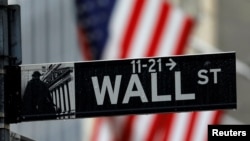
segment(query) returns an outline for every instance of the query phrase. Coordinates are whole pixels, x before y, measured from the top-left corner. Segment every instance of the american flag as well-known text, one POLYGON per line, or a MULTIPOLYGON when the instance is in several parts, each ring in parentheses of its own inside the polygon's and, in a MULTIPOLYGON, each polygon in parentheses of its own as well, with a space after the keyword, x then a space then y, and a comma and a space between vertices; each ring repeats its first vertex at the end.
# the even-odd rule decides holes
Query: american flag
MULTIPOLYGON (((195 20, 180 9, 173 6, 166 0, 76 0, 77 11, 78 35, 83 56, 88 60, 92 59, 108 59, 127 58, 174 55, 183 54, 187 48, 187 44, 192 33, 195 20)), ((95 118, 91 137, 90 141, 167 141, 196 141, 207 140, 207 125, 220 123, 221 111, 206 111, 204 112, 193 112, 171 113, 158 114, 140 115, 136 115, 109 117, 95 118)))

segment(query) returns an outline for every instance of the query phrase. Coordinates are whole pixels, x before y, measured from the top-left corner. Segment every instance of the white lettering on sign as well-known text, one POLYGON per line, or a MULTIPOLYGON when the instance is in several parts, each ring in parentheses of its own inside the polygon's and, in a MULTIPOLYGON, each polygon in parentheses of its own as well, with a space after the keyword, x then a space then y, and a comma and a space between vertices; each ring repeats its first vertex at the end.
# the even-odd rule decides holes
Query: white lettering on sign
MULTIPOLYGON (((142 60, 133 60, 131 61, 132 69, 132 73, 141 73, 142 71, 142 69, 147 69, 147 70, 149 73, 160 72, 162 71, 162 61, 159 57, 159 59, 149 59, 148 62, 142 64, 141 61, 142 60)), ((166 68, 167 67, 171 67, 169 69, 170 71, 173 70, 176 65, 176 63, 173 59, 169 58, 169 62, 165 63, 166 68)))
POLYGON ((205 69, 202 69, 198 71, 198 76, 200 79, 199 81, 198 79, 198 84, 199 84, 203 85, 208 84, 209 81, 209 77, 207 75, 208 72, 212 73, 213 75, 214 84, 217 84, 218 83, 217 79, 218 81, 218 74, 217 76, 218 72, 221 72, 221 69, 219 68, 215 69, 210 69, 209 71, 205 69))
POLYGON ((171 95, 158 95, 157 84, 157 73, 151 73, 151 86, 152 96, 152 100, 153 102, 166 101, 171 101, 171 95))
POLYGON ((102 84, 101 91, 100 89, 97 77, 96 76, 92 77, 90 78, 92 78, 92 82, 94 87, 94 90, 98 106, 99 105, 103 105, 105 94, 107 89, 108 91, 109 97, 112 105, 113 104, 117 104, 119 90, 120 88, 121 77, 122 77, 121 75, 117 75, 115 81, 115 85, 113 90, 110 80, 110 77, 108 76, 104 76, 103 82, 102 84))
MULTIPOLYGON (((103 105, 106 92, 107 93, 108 93, 110 100, 111 104, 117 104, 120 91, 120 86, 122 81, 122 77, 121 75, 117 75, 116 74, 114 88, 112 85, 110 80, 110 76, 104 76, 103 81, 101 86, 100 88, 97 76, 95 76, 91 77, 95 95, 96 99, 98 105, 103 105)), ((148 102, 148 99, 145 92, 138 74, 132 74, 128 83, 128 85, 123 99, 122 104, 128 104, 130 99, 131 98, 135 97, 139 97, 142 103, 148 102)), ((157 77, 157 73, 150 73, 151 75, 151 94, 152 102, 153 102, 171 101, 172 99, 171 94, 165 95, 159 95, 158 92, 157 77)), ((195 93, 182 93, 181 86, 181 72, 176 70, 175 75, 175 100, 195 100, 195 93)))
POLYGON ((129 101, 130 97, 140 97, 142 102, 148 102, 147 98, 146 97, 145 93, 140 80, 137 74, 132 74, 130 80, 126 91, 125 96, 122 103, 123 103, 127 104, 129 101), (135 84, 137 90, 135 91, 133 91, 133 88, 135 84))
POLYGON ((194 93, 186 94, 182 94, 181 91, 181 75, 179 74, 182 74, 178 71, 176 72, 175 73, 175 94, 176 100, 190 100, 195 99, 195 95, 194 93))

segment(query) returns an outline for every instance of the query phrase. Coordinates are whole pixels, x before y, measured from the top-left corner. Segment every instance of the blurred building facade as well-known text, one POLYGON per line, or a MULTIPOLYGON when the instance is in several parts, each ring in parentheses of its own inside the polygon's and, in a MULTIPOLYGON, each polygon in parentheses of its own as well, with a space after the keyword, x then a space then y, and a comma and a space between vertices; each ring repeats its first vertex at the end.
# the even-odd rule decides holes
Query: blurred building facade
MULTIPOLYGON (((216 20, 218 24, 217 37, 217 47, 225 51, 236 51, 237 58, 243 62, 249 67, 250 62, 250 58, 249 54, 250 48, 249 49, 250 43, 250 27, 249 29, 250 24, 250 20, 249 16, 250 10, 250 2, 243 0, 236 1, 230 0, 221 0, 217 2, 218 8, 218 12, 216 20)), ((250 124, 250 105, 249 101, 250 97, 249 92, 250 81, 249 76, 249 69, 243 69, 239 68, 239 71, 243 71, 247 74, 243 76, 238 74, 237 81, 237 96, 238 108, 234 111, 231 110, 227 112, 228 114, 241 122, 245 124, 250 124)), ((236 64, 239 66, 240 66, 240 64, 236 64)))
MULTIPOLYGON (((83 57, 80 53, 77 41, 75 10, 74 2, 67 0, 45 0, 41 1, 37 0, 9 0, 9 4, 19 4, 21 7, 22 48, 23 64, 40 63, 59 62, 80 61, 83 57)), ((195 31, 195 36, 190 43, 190 48, 187 53, 193 54, 196 53, 208 53, 216 51, 236 51, 236 54, 239 60, 248 64, 250 60, 248 53, 248 49, 250 33, 250 28, 248 28, 250 20, 247 15, 250 13, 250 2, 243 0, 233 1, 235 0, 222 0, 218 1, 214 0, 172 0, 171 2, 196 18, 197 21, 195 31)), ((71 140, 78 141, 86 139, 91 126, 91 119, 75 119, 77 120, 29 122, 16 124, 11 125, 10 130, 14 131, 24 136, 40 141, 66 141, 71 140)), ((228 110, 222 122, 226 124, 236 124, 240 123, 249 124, 250 122, 249 102, 250 97, 248 93, 249 91, 250 80, 244 76, 240 75, 237 75, 237 88, 238 108, 235 110, 228 110)), ((244 71, 248 72, 247 67, 244 71)))
POLYGON ((249 9, 250 5, 249 1, 239 0, 240 1, 226 0, 222 0, 218 1, 214 0, 203 0, 199 1, 195 0, 174 0, 184 9, 196 17, 198 25, 195 30, 195 36, 191 44, 191 53, 207 53, 211 52, 232 51, 236 51, 237 63, 237 100, 238 104, 237 109, 233 110, 227 110, 222 123, 237 124, 242 124, 250 122, 250 117, 249 108, 250 106, 249 101, 250 97, 248 93, 249 89, 250 81, 249 77, 250 73, 249 64, 250 59, 249 58, 248 51, 250 33, 249 26, 250 20, 247 15, 250 13, 249 9))

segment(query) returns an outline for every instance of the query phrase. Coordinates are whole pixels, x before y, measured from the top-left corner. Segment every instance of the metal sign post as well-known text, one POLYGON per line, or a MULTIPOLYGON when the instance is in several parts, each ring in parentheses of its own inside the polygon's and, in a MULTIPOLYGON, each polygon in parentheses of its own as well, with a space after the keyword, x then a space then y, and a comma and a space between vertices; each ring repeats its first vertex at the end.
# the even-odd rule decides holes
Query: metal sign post
POLYGON ((143 114, 167 112, 198 111, 203 110, 236 109, 236 67, 235 60, 236 56, 234 52, 227 52, 225 53, 173 56, 165 57, 138 58, 132 59, 99 61, 39 64, 21 65, 20 70, 13 68, 6 70, 8 76, 18 81, 18 74, 20 81, 21 95, 13 95, 12 101, 6 106, 20 105, 20 107, 13 108, 10 115, 19 115, 19 117, 13 117, 11 122, 16 122, 42 120, 82 118, 87 117, 138 114, 143 114))
MULTIPOLYGON (((21 30, 20 7, 17 5, 8 5, 7 0, 0 0, 0 141, 10 141, 9 124, 12 117, 17 117, 17 113, 11 114, 5 111, 9 111, 17 107, 10 106, 6 106, 10 101, 14 100, 16 96, 12 96, 19 94, 18 90, 20 89, 18 84, 10 86, 10 83, 14 82, 19 80, 13 80, 12 77, 8 75, 10 70, 16 70, 21 63, 22 58, 21 55, 21 30)), ((15 71, 14 77, 19 74, 15 71)))
POLYGON ((7 5, 7 0, 0 0, 0 141, 9 141, 9 125, 10 124, 6 123, 5 114, 5 89, 5 85, 4 81, 5 73, 4 67, 9 64, 9 62, 7 56, 9 55, 8 48, 8 24, 7 5))

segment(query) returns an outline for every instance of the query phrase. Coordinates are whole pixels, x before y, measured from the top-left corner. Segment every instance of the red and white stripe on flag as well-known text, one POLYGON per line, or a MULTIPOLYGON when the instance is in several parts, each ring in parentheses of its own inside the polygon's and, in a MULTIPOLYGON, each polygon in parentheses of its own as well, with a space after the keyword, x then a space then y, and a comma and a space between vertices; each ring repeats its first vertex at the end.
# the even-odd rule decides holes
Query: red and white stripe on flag
MULTIPOLYGON (((101 59, 129 58, 151 56, 160 56, 175 55, 184 53, 186 45, 193 29, 194 19, 186 15, 179 9, 172 6, 164 0, 119 0, 116 5, 110 22, 110 36, 107 43, 106 48, 101 59)), ((91 141, 181 141, 185 140, 198 141, 206 140, 207 126, 209 124, 217 124, 221 115, 221 111, 207 111, 205 112, 186 112, 180 113, 158 114, 123 116, 100 118, 96 118, 94 122, 94 126, 91 137, 91 141)))

